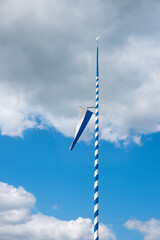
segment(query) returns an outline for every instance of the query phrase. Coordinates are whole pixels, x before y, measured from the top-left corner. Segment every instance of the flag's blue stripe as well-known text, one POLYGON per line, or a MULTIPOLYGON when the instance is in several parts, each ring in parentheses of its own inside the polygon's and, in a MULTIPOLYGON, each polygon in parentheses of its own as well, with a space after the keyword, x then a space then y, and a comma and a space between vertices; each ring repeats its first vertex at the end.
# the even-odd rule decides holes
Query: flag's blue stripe
POLYGON ((94 112, 92 112, 88 110, 87 110, 83 121, 75 138, 70 148, 71 151, 80 137, 85 128, 89 121, 93 113, 94 112))

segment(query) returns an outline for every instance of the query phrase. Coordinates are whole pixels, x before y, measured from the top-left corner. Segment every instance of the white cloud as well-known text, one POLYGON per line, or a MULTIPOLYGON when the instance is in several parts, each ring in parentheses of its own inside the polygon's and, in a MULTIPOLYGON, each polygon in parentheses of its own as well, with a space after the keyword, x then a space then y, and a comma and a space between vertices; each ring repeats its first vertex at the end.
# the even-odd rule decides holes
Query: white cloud
MULTIPOLYGON (((25 191, 25 189, 21 187, 17 188, 6 183, 0 182, 0 239, 5 240, 16 240, 20 239, 29 240, 48 240, 52 239, 61 240, 88 240, 93 239, 93 225, 91 219, 86 219, 79 217, 78 219, 69 221, 65 221, 57 219, 54 217, 45 215, 41 213, 34 214, 33 215, 31 211, 35 203, 35 197, 30 193, 25 191)), ((102 240, 117 240, 111 228, 110 228, 102 224, 100 226, 100 236, 102 240)))
POLYGON ((31 210, 35 202, 35 198, 32 194, 25 191, 23 187, 16 188, 12 186, 5 183, 0 182, 0 225, 16 224, 21 223, 25 221, 28 221, 29 218, 31 213, 31 210))
POLYGON ((160 238, 160 220, 152 218, 151 220, 144 222, 138 220, 132 219, 127 221, 124 226, 128 229, 131 230, 135 230, 133 229, 137 230, 144 235, 144 240, 159 240, 160 238))
POLYGON ((106 62, 109 80, 107 84, 102 83, 103 90, 102 111, 104 115, 102 121, 103 128, 102 131, 102 138, 112 141, 120 140, 124 140, 128 141, 130 137, 133 141, 137 142, 136 134, 146 134, 156 132, 160 129, 159 123, 160 115, 156 110, 160 103, 160 88, 159 83, 160 73, 159 69, 160 55, 160 46, 157 46, 154 41, 133 37, 131 37, 122 49, 115 49, 115 51, 108 55, 106 62), (108 95, 108 104, 105 104, 105 95, 108 95), (106 129, 106 122, 110 123, 106 129))
POLYGON ((27 129, 36 127, 39 124, 37 124, 35 119, 36 113, 34 112, 28 107, 24 97, 22 93, 19 93, 15 92, 14 88, 6 84, 0 84, 0 122, 1 134, 3 135, 18 136, 22 137, 23 133, 23 131, 27 129))
MULTIPOLYGON (((131 141, 140 144, 141 135, 160 131, 160 114, 157 110, 160 103, 160 89, 159 82, 160 74, 159 67, 160 63, 159 26, 159 15, 160 3, 156 1, 135 1, 128 0, 100 1, 94 0, 74 2, 70 0, 54 1, 43 0, 37 1, 25 0, 19 1, 8 0, 0 2, 0 32, 1 36, 0 43, 0 117, 0 127, 2 134, 22 137, 24 130, 37 127, 42 128, 46 125, 50 127, 52 126, 67 136, 73 136, 78 112, 78 105, 87 106, 94 105, 95 81, 95 37, 98 33, 100 37, 100 88, 101 138, 113 142, 122 141, 126 144, 131 141), (36 121, 38 116, 41 123, 36 121)), ((93 123, 88 131, 92 132, 93 123)))

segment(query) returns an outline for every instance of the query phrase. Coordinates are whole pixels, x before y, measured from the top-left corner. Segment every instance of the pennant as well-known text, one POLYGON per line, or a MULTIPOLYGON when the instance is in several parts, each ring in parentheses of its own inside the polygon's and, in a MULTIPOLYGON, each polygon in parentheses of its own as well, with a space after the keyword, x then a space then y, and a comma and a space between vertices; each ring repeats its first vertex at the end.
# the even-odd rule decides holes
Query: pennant
POLYGON ((93 112, 90 111, 81 107, 80 115, 79 118, 76 130, 75 136, 71 146, 70 149, 71 150, 73 149, 76 143, 80 137, 88 123, 93 113, 93 112))

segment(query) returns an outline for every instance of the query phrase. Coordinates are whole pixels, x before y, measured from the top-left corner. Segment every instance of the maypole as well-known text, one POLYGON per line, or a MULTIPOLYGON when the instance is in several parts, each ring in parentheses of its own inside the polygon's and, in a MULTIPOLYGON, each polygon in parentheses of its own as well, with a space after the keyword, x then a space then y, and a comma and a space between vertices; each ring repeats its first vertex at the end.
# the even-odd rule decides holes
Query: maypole
POLYGON ((79 119, 77 126, 75 135, 74 139, 70 148, 70 150, 72 150, 79 139, 84 130, 88 123, 90 119, 93 114, 93 112, 89 110, 91 108, 95 108, 95 151, 94 170, 94 240, 99 240, 99 214, 98 195, 98 150, 99 130, 99 72, 98 59, 99 41, 98 43, 99 36, 96 38, 97 42, 97 50, 96 77, 96 102, 95 107, 87 107, 87 109, 85 109, 81 107, 81 111, 79 119))
POLYGON ((97 42, 97 51, 96 76, 96 97, 95 114, 95 153, 94 170, 94 240, 99 240, 99 213, 98 188, 98 159, 99 141, 99 74, 98 57, 99 43, 98 41, 99 37, 96 38, 97 42))

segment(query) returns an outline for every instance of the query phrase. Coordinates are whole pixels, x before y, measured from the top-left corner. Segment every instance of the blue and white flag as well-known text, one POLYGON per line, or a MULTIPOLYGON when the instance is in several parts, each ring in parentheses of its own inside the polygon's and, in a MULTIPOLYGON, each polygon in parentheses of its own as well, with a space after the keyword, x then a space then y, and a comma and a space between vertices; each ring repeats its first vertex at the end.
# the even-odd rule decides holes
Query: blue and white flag
POLYGON ((79 118, 76 130, 75 136, 71 146, 70 149, 71 150, 73 149, 76 143, 80 137, 88 123, 93 113, 93 112, 90 111, 81 107, 80 115, 79 118))

